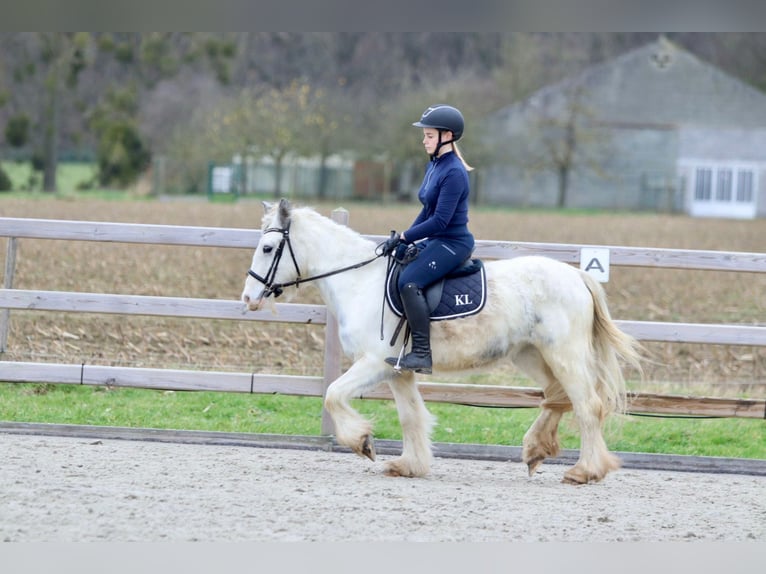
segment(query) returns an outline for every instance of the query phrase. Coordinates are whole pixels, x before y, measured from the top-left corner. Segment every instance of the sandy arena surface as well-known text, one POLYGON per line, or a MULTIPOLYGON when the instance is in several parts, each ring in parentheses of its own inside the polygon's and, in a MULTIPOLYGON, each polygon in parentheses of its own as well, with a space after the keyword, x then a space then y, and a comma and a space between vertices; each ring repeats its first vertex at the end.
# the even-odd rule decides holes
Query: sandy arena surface
POLYGON ((88 439, 0 434, 3 455, 0 467, 0 540, 5 541, 440 541, 488 542, 493 541, 766 541, 766 477, 622 469, 595 485, 573 486, 560 483, 565 466, 549 463, 531 479, 521 463, 436 458, 432 474, 424 479, 391 478, 381 474, 383 455, 374 463, 346 453, 303 450, 88 439))

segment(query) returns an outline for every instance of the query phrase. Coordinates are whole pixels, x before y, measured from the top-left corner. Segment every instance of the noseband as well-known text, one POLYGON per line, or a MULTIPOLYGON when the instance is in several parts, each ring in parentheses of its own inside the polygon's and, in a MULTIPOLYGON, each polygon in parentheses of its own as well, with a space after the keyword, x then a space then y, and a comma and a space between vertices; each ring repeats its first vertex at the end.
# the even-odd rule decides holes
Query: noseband
POLYGON ((248 270, 248 275, 254 278, 265 286, 262 296, 264 298, 272 295, 276 298, 281 295, 285 287, 297 286, 301 283, 323 278, 362 267, 383 256, 379 253, 374 257, 356 264, 321 274, 302 279, 300 270, 296 260, 290 239, 290 222, 289 220, 284 228, 267 228, 263 233, 263 235, 270 232, 278 232, 282 234, 282 238, 276 249, 276 252, 265 277, 260 276, 251 269, 248 270), (282 283, 275 283, 274 279, 283 254, 285 245, 287 245, 297 276, 295 280, 282 283))

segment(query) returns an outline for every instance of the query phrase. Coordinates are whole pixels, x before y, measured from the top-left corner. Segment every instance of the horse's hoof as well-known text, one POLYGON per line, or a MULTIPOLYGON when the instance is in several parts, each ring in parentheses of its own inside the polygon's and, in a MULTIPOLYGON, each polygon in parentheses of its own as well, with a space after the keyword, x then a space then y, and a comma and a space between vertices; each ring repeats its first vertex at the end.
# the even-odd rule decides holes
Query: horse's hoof
POLYGON ((539 456, 532 459, 527 462, 529 477, 533 476, 536 471, 543 462, 545 457, 539 456))
POLYGON ((562 478, 561 483, 565 484, 576 485, 580 485, 587 484, 587 480, 583 481, 577 477, 576 477, 566 476, 566 475, 562 478))
POLYGON ((566 472, 561 482, 565 484, 580 485, 587 484, 590 482, 596 482, 600 480, 600 478, 593 474, 589 474, 573 467, 566 472))
POLYGON ((365 437, 361 449, 361 453, 372 461, 374 462, 376 459, 376 454, 373 440, 371 435, 367 434, 365 437))
POLYGON ((407 464, 400 458, 398 458, 387 462, 384 466, 384 475, 391 477, 398 477, 413 478, 419 475, 407 464))

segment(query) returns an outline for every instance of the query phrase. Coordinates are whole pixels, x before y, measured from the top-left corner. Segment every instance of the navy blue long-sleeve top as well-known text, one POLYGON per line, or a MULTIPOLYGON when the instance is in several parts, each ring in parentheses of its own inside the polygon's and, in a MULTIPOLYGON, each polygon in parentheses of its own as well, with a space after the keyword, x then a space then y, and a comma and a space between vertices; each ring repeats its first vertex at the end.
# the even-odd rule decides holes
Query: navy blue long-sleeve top
POLYGON ((407 243, 412 243, 425 238, 446 238, 473 243, 473 236, 468 229, 469 187, 468 173, 458 155, 451 151, 433 160, 428 164, 423 182, 418 193, 418 197, 423 207, 411 226, 404 233, 407 243))

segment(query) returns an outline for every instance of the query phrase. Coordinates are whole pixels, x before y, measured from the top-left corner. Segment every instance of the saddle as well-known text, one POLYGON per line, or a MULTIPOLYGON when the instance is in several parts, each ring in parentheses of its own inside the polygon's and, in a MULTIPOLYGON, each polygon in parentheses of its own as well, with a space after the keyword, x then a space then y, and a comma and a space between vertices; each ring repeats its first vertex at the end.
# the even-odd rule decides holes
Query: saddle
MULTIPOLYGON (((485 305, 487 293, 486 279, 484 266, 482 260, 469 258, 459 267, 440 280, 429 286, 424 290, 430 311, 430 317, 432 321, 455 319, 472 315, 481 311, 485 305)), ((388 306, 397 317, 404 317, 404 312, 397 285, 399 276, 405 264, 396 262, 387 273, 385 294, 388 306)))

